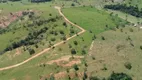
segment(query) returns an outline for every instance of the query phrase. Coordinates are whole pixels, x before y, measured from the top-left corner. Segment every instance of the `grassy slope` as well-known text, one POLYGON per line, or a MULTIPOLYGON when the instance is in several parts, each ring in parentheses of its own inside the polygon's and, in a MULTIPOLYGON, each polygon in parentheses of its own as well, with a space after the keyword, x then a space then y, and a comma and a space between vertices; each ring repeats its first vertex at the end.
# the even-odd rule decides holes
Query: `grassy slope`
MULTIPOLYGON (((93 33, 97 34, 106 30, 106 26, 107 24, 109 29, 110 28, 116 27, 116 24, 120 24, 123 20, 120 19, 115 17, 110 16, 110 15, 103 11, 100 11, 94 8, 88 7, 81 7, 77 8, 69 8, 63 9, 63 12, 67 18, 68 18, 73 22, 78 24, 88 31, 90 31, 90 29, 93 33)), ((126 21, 122 22, 125 23, 125 22, 126 21)))
MULTIPOLYGON (((27 51, 23 51, 23 48, 20 49, 20 50, 22 54, 18 55, 19 56, 14 56, 16 52, 16 50, 11 51, 6 53, 1 56, 0 57, 1 62, 0 63, 0 67, 8 66, 14 64, 21 62, 26 59, 30 57, 31 57, 27 51)), ((45 17, 43 18, 46 19, 50 18, 49 14, 51 13, 52 15, 52 17, 54 17, 59 14, 58 13, 57 10, 52 7, 50 7, 50 3, 42 3, 40 4, 34 4, 19 6, 19 10, 17 10, 18 12, 21 8, 21 10, 27 9, 27 8, 36 10, 41 12, 42 11, 41 17, 45 17), (36 6, 38 5, 38 7, 36 6)), ((0 45, 4 45, 2 46, 0 46, 0 50, 2 50, 8 45, 11 43, 10 40, 13 40, 13 42, 18 41, 18 40, 14 38, 20 38, 20 39, 25 37, 30 31, 30 30, 28 32, 25 27, 24 29, 21 25, 21 28, 16 30, 15 32, 14 30, 15 34, 11 33, 13 32, 8 32, 2 35, 0 35, 0 45)), ((61 35, 57 36, 54 36, 48 33, 44 33, 46 34, 43 34, 43 36, 47 36, 48 34, 48 38, 44 39, 39 43, 38 44, 39 48, 37 50, 36 48, 36 53, 48 47, 49 42, 47 42, 51 39, 49 38, 55 37, 57 41, 53 42, 51 42, 55 44, 55 43, 60 41, 61 35), (44 45, 42 44, 43 42, 44 44, 44 45)), ((59 25, 53 30, 58 30, 56 31, 62 30, 64 31, 67 37, 69 37, 69 31, 71 27, 71 25, 67 25, 69 26, 66 28, 61 24, 63 24, 63 20, 58 20, 57 22, 53 23, 49 23, 43 26, 37 27, 37 30, 45 26, 47 26, 48 28, 49 25, 52 26, 55 24, 59 25)), ((6 8, 2 11, 4 12, 9 11, 9 10, 10 9, 6 7, 10 5, 4 4, 3 5, 2 3, 1 8, 6 8)), ((10 3, 8 4, 13 4, 12 8, 9 8, 15 10, 14 9, 17 7, 14 5, 19 5, 22 3, 10 3)), ((76 31, 74 32, 78 32, 80 30, 76 28, 72 28, 76 31)), ((14 26, 10 26, 10 28, 16 27, 14 26)), ((30 47, 33 47, 35 49, 34 45, 32 46, 30 47)), ((14 23, 12 24, 14 24, 18 23, 16 22, 14 23)), ((15 26, 17 27, 20 25, 15 26)), ((34 29, 31 29, 31 31, 32 30, 34 29)))
MULTIPOLYGON (((1 71, 0 74, 1 79, 6 80, 13 79, 22 80, 26 80, 24 79, 29 78, 31 80, 38 80, 40 75, 47 75, 51 73, 55 73, 59 71, 65 71, 65 68, 62 68, 60 67, 56 69, 56 65, 48 66, 48 65, 44 68, 42 68, 36 65, 42 64, 40 63, 45 63, 50 60, 58 58, 64 55, 70 55, 70 48, 68 48, 68 44, 71 44, 77 51, 77 55, 81 55, 81 51, 84 46, 86 46, 88 47, 84 49, 87 50, 88 50, 90 45, 92 41, 92 37, 94 34, 98 34, 104 31, 105 31, 105 26, 107 23, 108 27, 114 27, 117 25, 114 23, 118 23, 120 19, 118 18, 114 19, 117 21, 111 20, 113 18, 108 15, 110 14, 104 13, 106 12, 96 10, 95 8, 85 7, 86 8, 81 7, 79 8, 72 8, 64 9, 63 11, 68 18, 72 21, 78 24, 87 30, 87 32, 71 40, 65 44, 62 45, 47 53, 43 55, 38 57, 39 58, 34 59, 28 63, 17 68, 12 69, 4 71, 1 71), (79 45, 77 46, 76 47, 73 43, 74 40, 78 41, 79 45), (62 48, 62 50, 61 52, 57 49, 62 48), (93 33, 89 33, 89 32, 91 29, 93 33), (84 39, 84 41, 82 41, 82 36, 84 39), (56 56, 53 54, 57 54, 56 56), (73 13, 76 12, 76 14, 73 13)), ((51 11, 52 13, 53 8, 47 7, 45 7, 46 5, 47 4, 43 5, 42 3, 41 7, 43 8, 43 11, 49 12, 47 11, 48 9, 50 13, 51 11)), ((32 8, 34 7, 38 9, 40 9, 33 5, 31 5, 27 6, 32 8)), ((57 13, 56 11, 55 14, 57 13)), ((45 15, 46 17, 46 12, 45 15)))
POLYGON ((140 49, 140 45, 142 45, 141 40, 142 42, 142 37, 140 35, 142 34, 142 30, 137 29, 139 28, 132 27, 126 27, 128 28, 123 28, 123 32, 119 31, 121 30, 119 29, 116 31, 109 31, 102 33, 98 35, 96 40, 94 42, 94 46, 90 52, 88 53, 91 55, 92 55, 87 58, 88 64, 88 71, 93 73, 94 76, 104 77, 108 77, 112 72, 112 71, 117 72, 123 72, 129 74, 135 80, 140 80, 142 79, 141 74, 142 76, 142 70, 141 72, 142 67, 141 63, 142 59, 141 60, 142 54, 141 55, 142 50, 140 49), (130 70, 126 69, 124 65, 126 62, 130 62, 132 65, 132 69, 130 70), (133 45, 134 43, 134 47, 130 45, 130 41, 127 41, 127 39, 129 35, 132 40, 133 45), (101 40, 101 36, 105 36, 106 40, 101 40), (131 28, 135 31, 133 32, 129 32, 130 28, 131 28), (118 50, 117 48, 118 46, 122 46, 122 47, 118 49, 121 51, 116 51, 118 50), (91 59, 92 56, 93 56, 97 59, 93 60, 91 59), (104 65, 107 69, 108 70, 100 70, 104 68, 104 65))

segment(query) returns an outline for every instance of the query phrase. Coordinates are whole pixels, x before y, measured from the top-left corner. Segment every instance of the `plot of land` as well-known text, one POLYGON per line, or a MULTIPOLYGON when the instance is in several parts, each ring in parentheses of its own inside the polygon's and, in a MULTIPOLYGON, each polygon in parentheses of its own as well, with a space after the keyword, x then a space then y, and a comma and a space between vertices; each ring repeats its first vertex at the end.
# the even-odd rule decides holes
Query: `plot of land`
POLYGON ((142 38, 142 37, 138 35, 142 34, 142 30, 137 29, 139 28, 131 27, 125 27, 127 28, 122 28, 123 30, 123 32, 121 32, 121 29, 117 29, 116 31, 109 31, 102 33, 101 34, 97 36, 97 38, 94 42, 94 46, 90 52, 89 53, 90 56, 87 58, 89 66, 88 69, 89 72, 93 72, 94 76, 105 77, 107 78, 113 71, 116 72, 123 72, 129 74, 135 80, 140 80, 142 79, 141 74, 142 76, 141 68, 142 70, 141 60, 142 62, 141 56, 142 58, 142 53, 141 55, 142 50, 140 49, 142 38), (133 66, 132 67, 130 70, 125 67, 126 62, 127 63, 129 63, 133 66), (104 36, 105 38, 105 40, 101 40, 101 36, 104 36), (133 32, 131 32, 131 29, 133 29, 133 32), (94 56, 95 60, 92 59, 94 56), (130 38, 131 40, 128 39, 130 38))

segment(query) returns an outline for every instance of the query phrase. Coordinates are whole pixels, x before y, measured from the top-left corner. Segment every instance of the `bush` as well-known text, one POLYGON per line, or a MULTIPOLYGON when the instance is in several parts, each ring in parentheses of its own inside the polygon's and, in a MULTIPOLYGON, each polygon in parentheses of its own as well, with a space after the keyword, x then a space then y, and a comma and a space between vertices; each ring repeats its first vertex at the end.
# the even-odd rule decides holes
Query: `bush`
POLYGON ((75 43, 73 44, 78 45, 78 42, 76 41, 73 42, 75 43))
POLYGON ((130 70, 132 67, 131 63, 128 62, 124 64, 125 67, 130 70))
POLYGON ((73 4, 72 2, 71 6, 75 6, 74 2, 73 4))
POLYGON ((132 80, 132 78, 128 75, 124 73, 112 73, 110 77, 109 76, 108 80, 132 80))
POLYGON ((141 51, 142 50, 142 46, 140 46, 141 51))
POLYGON ((77 53, 75 49, 71 49, 71 54, 73 55, 77 53))
POLYGON ((104 36, 100 37, 103 39, 101 40, 105 40, 105 37, 104 36))
POLYGON ((28 49, 28 50, 31 56, 32 55, 36 52, 35 51, 34 49, 28 49))
POLYGON ((87 53, 83 48, 82 52, 82 56, 83 55, 87 53))
POLYGON ((63 22, 63 26, 67 27, 67 23, 65 22, 63 22))
POLYGON ((75 63, 74 68, 77 72, 79 69, 77 65, 75 63))

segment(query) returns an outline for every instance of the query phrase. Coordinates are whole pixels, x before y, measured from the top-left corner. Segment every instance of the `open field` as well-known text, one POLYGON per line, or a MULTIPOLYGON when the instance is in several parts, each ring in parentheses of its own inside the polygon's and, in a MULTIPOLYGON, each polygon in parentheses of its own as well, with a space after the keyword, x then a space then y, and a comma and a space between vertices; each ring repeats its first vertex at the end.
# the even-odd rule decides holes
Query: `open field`
POLYGON ((141 76, 142 74, 141 68, 142 69, 141 63, 142 59, 141 60, 142 54, 141 55, 142 50, 140 48, 141 44, 142 46, 141 40, 142 42, 142 37, 138 35, 142 34, 142 30, 139 29, 135 27, 125 27, 127 28, 122 28, 123 30, 123 32, 121 32, 121 28, 116 30, 117 31, 107 31, 102 33, 98 35, 96 40, 94 41, 92 50, 89 50, 91 51, 87 54, 89 55, 87 59, 88 67, 88 72, 93 72, 93 75, 96 76, 101 77, 101 78, 105 77, 107 78, 113 71, 116 72, 124 72, 132 76, 133 80, 141 80, 142 78, 141 76), (130 70, 125 67, 126 62, 127 63, 129 63, 133 66, 132 67, 130 70), (102 41, 101 36, 104 36, 105 38, 105 40, 103 40, 102 41), (128 40, 128 38, 129 36, 131 40, 128 40), (94 61, 92 58, 93 56, 95 59, 94 61), (132 28, 133 32, 130 31, 132 28), (106 70, 103 69, 106 68, 106 70))

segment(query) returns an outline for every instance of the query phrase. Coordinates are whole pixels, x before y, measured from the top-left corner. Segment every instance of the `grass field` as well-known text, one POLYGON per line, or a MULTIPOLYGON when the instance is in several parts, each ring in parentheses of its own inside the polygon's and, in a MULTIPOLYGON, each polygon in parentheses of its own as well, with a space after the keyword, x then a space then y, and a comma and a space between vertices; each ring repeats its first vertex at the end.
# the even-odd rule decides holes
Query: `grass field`
POLYGON ((102 33, 98 35, 96 40, 94 42, 92 50, 89 53, 90 56, 87 58, 88 66, 88 72, 93 72, 93 75, 96 76, 103 78, 104 77, 108 78, 108 77, 113 71, 116 72, 123 72, 129 74, 133 79, 134 80, 141 80, 142 78, 141 76, 142 74, 141 68, 142 69, 141 63, 142 59, 141 60, 142 55, 141 54, 142 50, 140 49, 142 38, 140 35, 141 33, 142 35, 142 30, 139 29, 135 27, 125 27, 127 28, 122 28, 123 30, 123 32, 121 32, 121 29, 117 29, 116 31, 107 31, 102 33), (128 69, 124 66, 126 63, 131 63, 132 67, 130 70, 128 69), (103 40, 102 41, 101 36, 104 36, 105 38, 105 40, 103 40), (132 41, 127 40, 129 35, 132 41), (95 57, 95 60, 91 59, 92 56, 95 57), (134 45, 133 47, 131 44, 131 42, 134 45), (102 70, 105 68, 106 68, 106 70, 102 70), (133 30, 133 32, 129 31, 132 30, 133 30))

